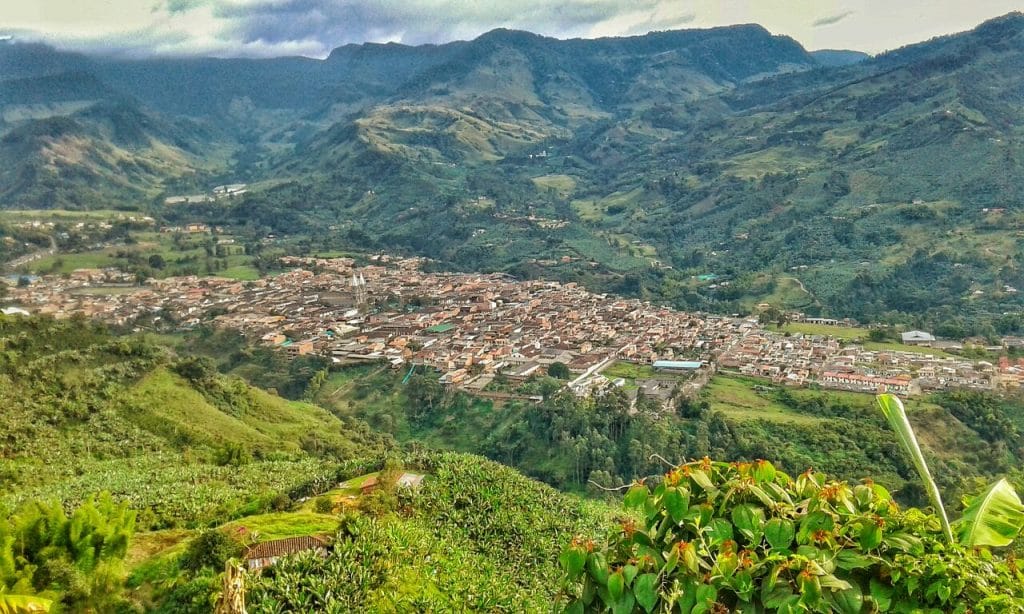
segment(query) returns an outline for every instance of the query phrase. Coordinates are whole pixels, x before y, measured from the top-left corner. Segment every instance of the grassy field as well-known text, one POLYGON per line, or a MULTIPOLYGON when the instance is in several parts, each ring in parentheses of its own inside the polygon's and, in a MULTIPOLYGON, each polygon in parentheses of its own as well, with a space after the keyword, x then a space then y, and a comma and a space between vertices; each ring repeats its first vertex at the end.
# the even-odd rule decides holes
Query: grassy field
POLYGON ((623 378, 629 380, 646 379, 650 379, 658 377, 672 377, 660 373, 651 366, 638 364, 625 361, 619 361, 614 363, 602 371, 602 375, 612 379, 619 378, 623 378))
POLYGON ((250 516, 226 524, 222 527, 229 530, 237 530, 243 527, 248 531, 258 533, 258 540, 263 541, 315 534, 334 534, 339 524, 339 517, 329 514, 322 514, 305 511, 296 512, 282 512, 250 516))
POLYGON ((102 268, 116 265, 115 249, 109 248, 101 250, 78 253, 60 253, 50 256, 43 257, 28 264, 27 268, 34 273, 44 272, 62 274, 85 268, 102 268))
POLYGON ((252 281, 260 278, 259 270, 254 267, 249 265, 238 265, 219 271, 216 276, 234 279, 242 281, 252 281))
POLYGON ((659 371, 650 365, 645 365, 633 363, 625 361, 618 361, 609 366, 600 373, 602 375, 612 380, 619 378, 626 380, 625 389, 634 389, 638 387, 638 381, 651 379, 672 380, 683 380, 688 379, 686 375, 677 374, 659 371))
POLYGON ((786 276, 775 278, 773 291, 769 294, 760 296, 750 296, 741 300, 741 304, 747 309, 752 310, 758 303, 768 303, 789 310, 804 310, 813 305, 817 304, 816 298, 808 292, 797 278, 786 276))
POLYGON ((576 180, 572 177, 568 175, 545 175, 532 178, 533 183, 539 188, 555 190, 561 198, 566 198, 574 192, 576 187, 576 180))
POLYGON ((774 422, 810 425, 823 424, 825 420, 799 413, 784 406, 773 399, 767 394, 762 394, 757 391, 758 386, 771 387, 768 382, 762 383, 752 379, 725 375, 715 376, 705 389, 712 410, 720 411, 732 418, 739 420, 754 420, 761 419, 774 422))
POLYGON ((99 209, 84 211, 56 209, 38 210, 24 210, 11 209, 0 211, 0 221, 14 222, 19 221, 50 221, 54 222, 61 221, 101 221, 125 218, 132 216, 137 218, 146 214, 138 212, 99 209))
POLYGON ((868 329, 856 327, 835 326, 819 324, 799 322, 786 323, 781 329, 774 324, 767 326, 768 330, 779 332, 786 332, 794 334, 798 333, 810 335, 826 335, 844 341, 852 341, 867 338, 868 333, 868 329))
POLYGON ((895 342, 872 342, 867 340, 869 329, 861 327, 852 327, 836 326, 808 323, 794 323, 786 323, 781 329, 776 324, 769 325, 765 328, 770 331, 830 336, 846 343, 856 342, 863 345, 866 350, 877 351, 900 351, 921 354, 928 354, 939 357, 950 357, 954 355, 937 349, 911 345, 895 342))

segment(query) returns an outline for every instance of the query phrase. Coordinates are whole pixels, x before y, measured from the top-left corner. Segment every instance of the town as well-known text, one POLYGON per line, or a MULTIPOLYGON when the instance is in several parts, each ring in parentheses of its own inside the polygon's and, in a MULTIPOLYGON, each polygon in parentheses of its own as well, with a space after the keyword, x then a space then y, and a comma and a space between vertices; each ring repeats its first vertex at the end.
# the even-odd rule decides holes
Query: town
MULTIPOLYGON (((351 258, 282 257, 286 272, 252 281, 193 276, 152 279, 135 286, 133 277, 114 269, 81 269, 65 276, 47 275, 10 288, 6 312, 47 314, 60 318, 78 314, 121 326, 143 328, 163 324, 188 329, 205 323, 237 330, 252 341, 275 346, 293 356, 316 354, 330 358, 337 365, 379 362, 401 370, 434 369, 443 384, 479 395, 495 394, 494 382, 524 382, 558 362, 568 367, 567 387, 580 395, 625 383, 612 367, 623 362, 644 365, 651 375, 636 381, 630 392, 667 403, 681 389, 695 392, 719 368, 768 379, 779 384, 913 395, 933 390, 962 387, 980 389, 1019 388, 1024 382, 1024 360, 1002 356, 996 363, 959 357, 925 347, 880 350, 843 342, 831 336, 769 331, 753 317, 733 317, 681 312, 632 299, 592 293, 574 283, 519 281, 502 274, 444 273, 423 272, 424 259, 374 255, 361 267, 351 258)), ((927 346, 937 342, 928 332, 903 333, 904 345, 927 346)))

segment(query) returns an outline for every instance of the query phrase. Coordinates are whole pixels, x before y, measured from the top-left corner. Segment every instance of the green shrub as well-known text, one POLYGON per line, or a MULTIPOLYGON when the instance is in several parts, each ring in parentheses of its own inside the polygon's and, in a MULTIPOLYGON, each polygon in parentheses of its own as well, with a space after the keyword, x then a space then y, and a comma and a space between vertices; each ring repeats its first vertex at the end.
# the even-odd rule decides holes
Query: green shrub
POLYGON ((182 569, 194 572, 207 568, 218 572, 223 571, 225 562, 229 559, 241 555, 244 549, 243 545, 226 531, 217 529, 212 529, 203 532, 191 540, 181 558, 180 565, 182 569))
POLYGON ((334 506, 333 500, 327 496, 322 496, 315 499, 314 508, 316 512, 324 514, 329 514, 333 512, 334 506))
POLYGON ((280 512, 289 510, 292 505, 292 500, 287 494, 281 493, 273 498, 271 502, 271 508, 273 511, 280 512))
POLYGON ((653 489, 639 483, 629 488, 624 503, 635 515, 622 519, 603 549, 589 540, 575 539, 559 558, 567 577, 568 611, 659 612, 775 611, 786 612, 941 611, 1005 612, 1024 609, 1024 575, 989 551, 947 543, 937 518, 912 507, 901 511, 885 488, 869 481, 856 485, 830 480, 823 474, 808 471, 793 480, 766 461, 727 464, 705 460, 677 466, 653 489))

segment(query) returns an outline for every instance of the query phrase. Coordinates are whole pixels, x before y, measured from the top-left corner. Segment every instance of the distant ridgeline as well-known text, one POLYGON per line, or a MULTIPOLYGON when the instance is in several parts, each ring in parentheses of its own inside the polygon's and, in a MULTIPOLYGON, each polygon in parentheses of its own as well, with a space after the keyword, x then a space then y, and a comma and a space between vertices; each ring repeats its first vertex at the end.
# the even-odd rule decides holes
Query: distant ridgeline
POLYGON ((749 312, 758 302, 823 315, 951 328, 969 334, 1020 331, 1021 295, 1024 114, 1019 98, 1024 77, 1024 15, 1011 14, 959 35, 943 37, 870 58, 844 51, 807 52, 794 41, 752 26, 655 33, 635 37, 564 41, 499 29, 471 41, 419 47, 367 44, 337 48, 329 58, 115 60, 59 52, 42 45, 0 44, 0 208, 139 208, 172 226, 201 222, 243 230, 253 237, 302 235, 306 249, 349 248, 404 250, 435 257, 449 267, 504 270, 520 276, 548 276, 694 309, 749 312), (214 187, 244 184, 246 189, 224 198, 206 197, 214 187))

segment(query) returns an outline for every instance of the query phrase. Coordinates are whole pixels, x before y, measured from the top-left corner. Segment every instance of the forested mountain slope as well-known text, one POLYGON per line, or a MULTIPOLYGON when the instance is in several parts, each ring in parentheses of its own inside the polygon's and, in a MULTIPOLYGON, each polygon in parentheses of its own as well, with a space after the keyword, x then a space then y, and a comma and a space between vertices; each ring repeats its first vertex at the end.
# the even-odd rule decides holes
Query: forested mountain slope
POLYGON ((560 41, 523 32, 495 30, 472 41, 417 47, 390 44, 341 47, 324 60, 118 60, 85 57, 17 43, 0 45, 0 78, 5 86, 0 154, 11 163, 0 177, 0 207, 137 207, 177 221, 200 219, 260 233, 304 234, 316 244, 418 252, 460 268, 503 269, 522 276, 551 276, 695 309, 747 311, 760 302, 822 314, 951 326, 951 332, 994 334, 1001 314, 1020 310, 1022 162, 1024 15, 1010 14, 967 32, 914 45, 872 58, 809 54, 795 42, 750 25, 623 38, 560 41), (236 180, 252 182, 248 195, 225 206, 163 206, 163 196, 195 192, 236 180), (728 284, 700 283, 695 277, 709 272, 728 284))

